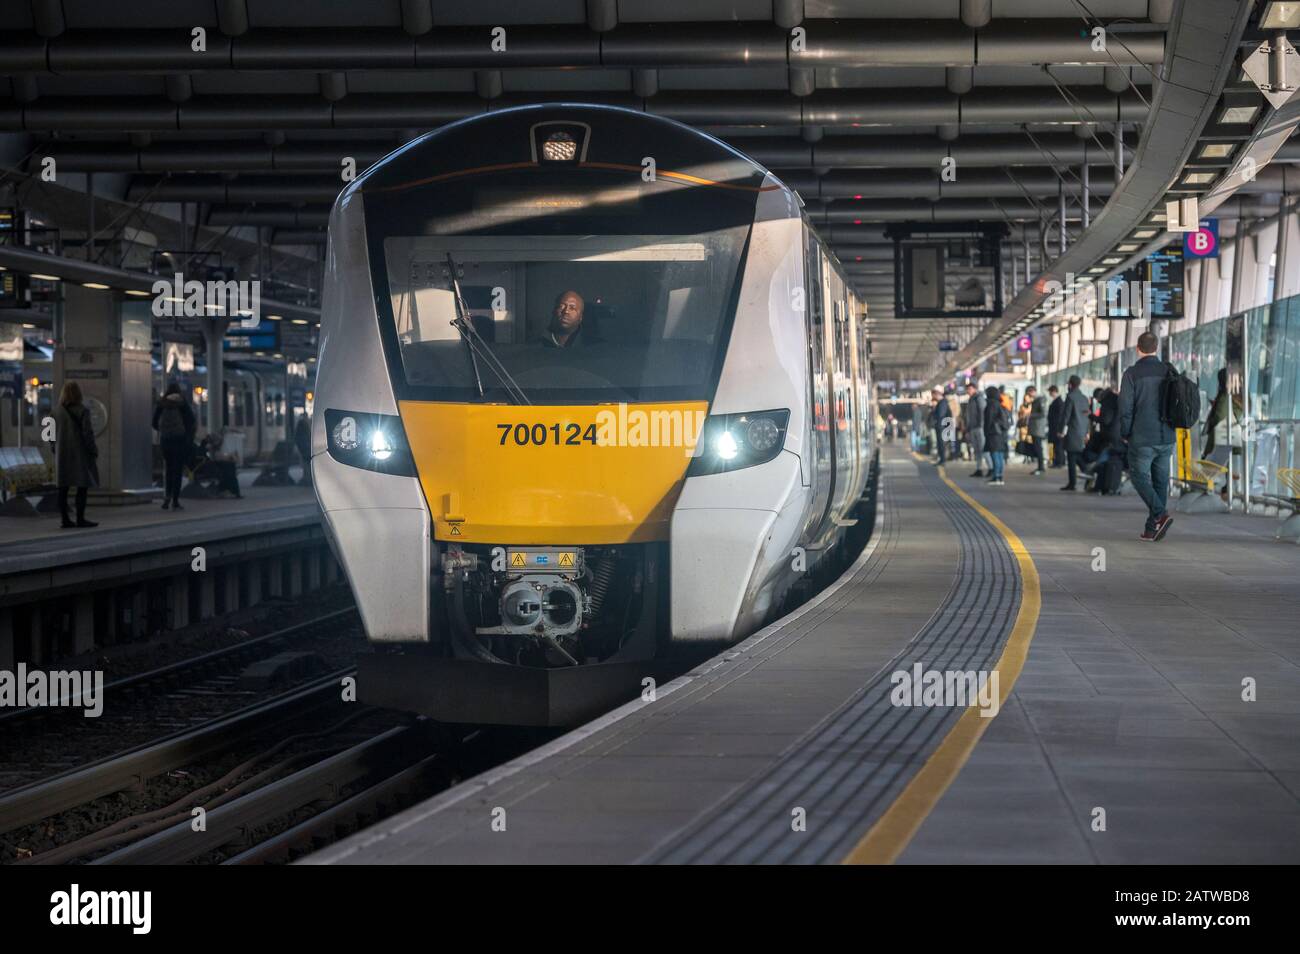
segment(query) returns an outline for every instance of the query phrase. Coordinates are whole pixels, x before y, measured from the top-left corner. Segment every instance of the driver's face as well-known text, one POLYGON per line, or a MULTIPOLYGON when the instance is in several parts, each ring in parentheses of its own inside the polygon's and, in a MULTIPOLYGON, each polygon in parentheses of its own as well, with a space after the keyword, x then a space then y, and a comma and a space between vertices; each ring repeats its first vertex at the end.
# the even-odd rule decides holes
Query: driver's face
POLYGON ((584 304, 582 298, 575 293, 569 292, 563 295, 556 304, 553 314, 557 325, 565 332, 573 331, 582 323, 584 304))

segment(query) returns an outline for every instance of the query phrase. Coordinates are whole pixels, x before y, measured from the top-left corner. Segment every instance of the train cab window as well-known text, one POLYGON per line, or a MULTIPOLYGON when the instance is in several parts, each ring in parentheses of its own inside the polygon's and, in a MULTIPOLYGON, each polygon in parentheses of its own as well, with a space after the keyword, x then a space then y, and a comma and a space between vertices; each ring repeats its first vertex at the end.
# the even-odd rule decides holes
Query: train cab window
POLYGON ((432 400, 501 401, 516 386, 535 403, 593 403, 630 400, 709 400, 732 319, 748 225, 686 235, 390 237, 384 243, 393 331, 408 396, 432 400), (469 349, 455 323, 457 312, 446 260, 451 253, 467 317, 489 355, 476 363, 485 394, 479 396, 469 349))

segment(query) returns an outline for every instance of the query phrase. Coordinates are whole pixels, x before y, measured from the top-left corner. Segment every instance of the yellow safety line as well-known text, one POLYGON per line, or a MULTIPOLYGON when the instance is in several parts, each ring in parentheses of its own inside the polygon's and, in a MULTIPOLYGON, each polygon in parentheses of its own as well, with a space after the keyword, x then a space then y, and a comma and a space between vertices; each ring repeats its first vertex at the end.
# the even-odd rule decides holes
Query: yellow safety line
MULTIPOLYGON (((847 864, 889 864, 894 862, 906 847, 938 801, 956 778, 993 718, 982 717, 978 705, 972 705, 961 716, 938 747, 882 816, 840 863, 847 864)), ((997 517, 954 483, 940 466, 937 471, 945 483, 1002 535, 1017 561, 1022 582, 1021 601, 1015 622, 996 666, 999 677, 999 712, 1006 702, 1022 670, 1036 627, 1041 605, 1040 582, 1034 562, 1019 537, 997 517)))

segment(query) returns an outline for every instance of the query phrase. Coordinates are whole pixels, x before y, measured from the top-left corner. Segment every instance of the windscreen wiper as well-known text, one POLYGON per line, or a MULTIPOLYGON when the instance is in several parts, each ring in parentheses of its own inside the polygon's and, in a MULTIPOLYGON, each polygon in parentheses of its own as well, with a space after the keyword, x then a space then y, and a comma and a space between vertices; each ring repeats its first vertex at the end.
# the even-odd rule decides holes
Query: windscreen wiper
POLYGON ((468 310, 463 299, 457 275, 457 267, 452 255, 447 252, 447 263, 456 312, 456 317, 451 323, 461 335, 469 351, 476 387, 480 398, 485 394, 478 363, 480 357, 496 376, 514 403, 521 404, 531 404, 525 393, 495 355, 486 341, 478 334, 468 316, 468 310))

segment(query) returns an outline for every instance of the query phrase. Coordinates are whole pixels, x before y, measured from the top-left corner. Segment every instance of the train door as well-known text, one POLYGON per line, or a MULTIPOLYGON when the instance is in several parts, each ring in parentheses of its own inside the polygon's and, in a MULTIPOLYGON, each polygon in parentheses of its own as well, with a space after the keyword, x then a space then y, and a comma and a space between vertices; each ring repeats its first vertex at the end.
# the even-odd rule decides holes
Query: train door
POLYGON ((822 276, 824 256, 813 234, 805 225, 805 294, 808 319, 808 333, 810 396, 812 427, 813 516, 808 539, 811 545, 820 546, 828 528, 835 478, 835 444, 833 420, 833 394, 831 378, 833 363, 829 359, 830 346, 828 342, 822 276))

